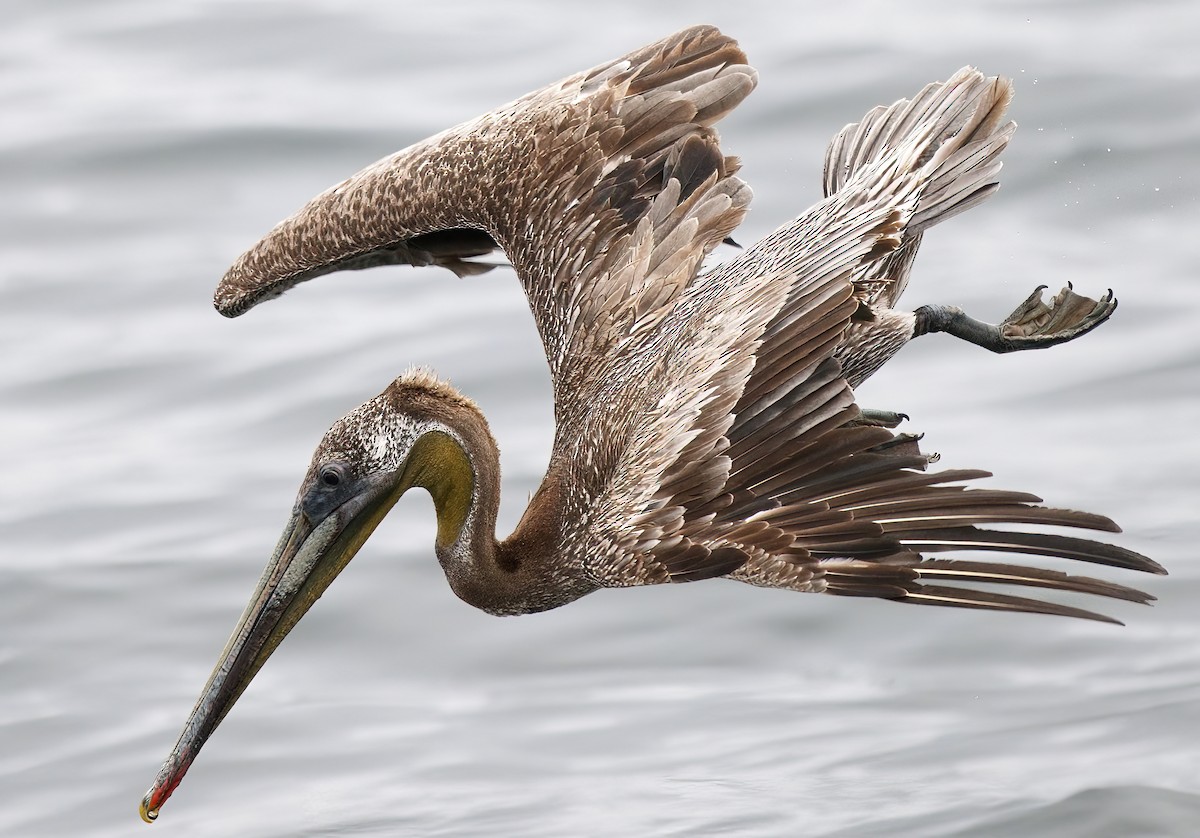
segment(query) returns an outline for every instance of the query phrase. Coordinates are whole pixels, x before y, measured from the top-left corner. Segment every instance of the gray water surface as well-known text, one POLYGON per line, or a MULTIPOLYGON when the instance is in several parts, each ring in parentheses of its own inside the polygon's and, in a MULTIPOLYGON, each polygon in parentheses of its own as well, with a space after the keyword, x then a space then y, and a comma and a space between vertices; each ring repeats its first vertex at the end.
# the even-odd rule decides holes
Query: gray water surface
POLYGON ((0 425, 4 471, 0 534, 0 834, 85 836, 504 835, 1123 836, 1200 834, 1200 476, 1200 285, 1196 278, 1200 149, 1200 6, 1192 2, 780 3, 288 3, 10 0, 0 30, 0 425), (818 197, 823 144, 842 125, 968 63, 1015 78, 1017 131, 995 199, 928 236, 905 304, 958 303, 981 318, 1000 319, 1037 284, 1115 291, 1122 304, 1111 322, 1082 341, 1045 352, 999 358, 936 335, 913 344, 860 392, 863 404, 905 411, 945 466, 993 469, 992 485, 1034 491, 1053 504, 1110 514, 1127 529, 1118 541, 1167 565, 1167 579, 1105 574, 1159 595, 1157 606, 1106 605, 1127 627, 822 598, 721 583, 603 592, 544 615, 497 621, 456 601, 434 560, 432 511, 424 495, 408 496, 253 683, 151 829, 135 813, 266 562, 314 446, 329 423, 414 363, 428 364, 480 402, 500 443, 505 478, 500 530, 512 528, 546 464, 552 432, 549 380, 519 286, 503 271, 463 282, 439 270, 383 269, 323 278, 232 322, 213 313, 209 295, 229 262, 313 194, 382 156, 553 80, 700 21, 738 36, 762 75, 758 91, 721 126, 757 197, 738 239, 752 242, 818 197))

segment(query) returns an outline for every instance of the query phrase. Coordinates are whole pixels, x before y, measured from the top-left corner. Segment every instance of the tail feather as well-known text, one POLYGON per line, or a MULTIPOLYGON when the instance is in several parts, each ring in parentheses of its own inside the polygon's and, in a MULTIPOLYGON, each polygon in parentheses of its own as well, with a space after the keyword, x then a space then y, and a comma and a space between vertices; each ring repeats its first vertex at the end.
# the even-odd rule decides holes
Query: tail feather
POLYGON ((827 197, 840 190, 903 143, 910 141, 919 128, 923 139, 933 138, 933 143, 922 152, 931 160, 943 160, 933 182, 926 186, 919 209, 906 228, 902 246, 884 258, 858 269, 853 280, 860 299, 893 307, 906 287, 923 230, 982 203, 999 188, 996 180, 1000 167, 998 158, 1015 130, 1015 123, 1001 124, 1013 94, 1011 82, 1003 77, 986 78, 973 68, 964 67, 945 82, 930 83, 911 99, 902 99, 889 106, 879 106, 868 112, 860 122, 847 125, 831 141, 826 152, 823 185, 827 197))
POLYGON ((964 147, 940 165, 936 183, 922 192, 921 208, 906 228, 906 233, 919 233, 931 226, 970 209, 988 198, 999 189, 998 176, 1003 164, 998 157, 1014 133, 1017 125, 1010 122, 1000 131, 981 141, 974 142, 964 147))

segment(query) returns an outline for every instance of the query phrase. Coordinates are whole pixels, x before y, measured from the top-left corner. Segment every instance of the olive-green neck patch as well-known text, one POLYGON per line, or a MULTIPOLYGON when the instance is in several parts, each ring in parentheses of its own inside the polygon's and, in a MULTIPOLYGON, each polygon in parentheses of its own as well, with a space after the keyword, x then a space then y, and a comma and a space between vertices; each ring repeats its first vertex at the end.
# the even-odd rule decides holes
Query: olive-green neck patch
POLYGON ((406 482, 410 485, 419 486, 428 490, 434 502, 438 521, 437 546, 447 548, 459 539, 471 507, 475 480, 474 468, 466 452, 458 441, 442 431, 430 431, 421 436, 413 446, 405 470, 406 482))

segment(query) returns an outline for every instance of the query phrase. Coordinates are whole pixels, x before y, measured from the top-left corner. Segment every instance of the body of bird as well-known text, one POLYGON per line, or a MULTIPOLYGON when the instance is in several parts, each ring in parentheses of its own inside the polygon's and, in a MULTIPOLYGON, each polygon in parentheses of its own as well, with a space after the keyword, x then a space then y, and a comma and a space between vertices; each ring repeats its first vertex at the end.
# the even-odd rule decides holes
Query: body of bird
POLYGON ((456 595, 498 616, 561 607, 599 588, 727 578, 762 586, 935 604, 1108 619, 1069 605, 944 583, 1003 583, 1146 602, 1148 595, 1115 583, 1007 563, 929 558, 931 552, 979 550, 1061 557, 1161 573, 1155 562, 1123 548, 1077 536, 988 529, 987 524, 1034 524, 1117 531, 1103 516, 1044 507, 1033 494, 970 487, 986 471, 930 471, 914 437, 894 433, 855 404, 853 388, 918 333, 942 329, 998 351, 1051 345, 1081 335, 1110 316, 1114 300, 1089 300, 1066 290, 1045 304, 1037 291, 1001 327, 987 326, 947 307, 905 314, 894 309, 924 230, 990 196, 1013 125, 1003 121, 1011 87, 968 68, 841 131, 826 156, 826 199, 736 257, 705 272, 701 262, 739 225, 751 195, 711 127, 753 89, 756 77, 736 43, 710 27, 696 27, 537 92, 377 163, 318 197, 239 259, 216 291, 217 309, 232 316, 307 279, 338 270, 394 263, 441 265, 464 275, 487 269, 470 260, 501 247, 525 289, 545 350, 554 389, 556 432, 547 473, 512 535, 498 540, 495 531, 500 489, 499 450, 478 407, 432 373, 414 369, 333 425, 316 450, 283 537, 181 736, 141 808, 148 821, 176 787, 200 748, 277 645, 344 567, 399 497, 415 486, 429 491, 437 513, 436 554, 456 595))

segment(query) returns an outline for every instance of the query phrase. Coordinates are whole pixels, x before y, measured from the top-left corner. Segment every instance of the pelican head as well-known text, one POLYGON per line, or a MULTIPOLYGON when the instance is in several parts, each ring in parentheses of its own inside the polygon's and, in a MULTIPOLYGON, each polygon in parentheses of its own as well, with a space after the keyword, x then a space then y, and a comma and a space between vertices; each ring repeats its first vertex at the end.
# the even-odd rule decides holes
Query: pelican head
POLYGON ((411 486, 425 487, 433 497, 438 516, 437 546, 439 557, 455 555, 474 505, 476 474, 469 451, 492 442, 481 414, 472 402, 426 371, 408 371, 381 393, 334 423, 317 447, 289 519, 252 598, 225 647, 172 752, 140 806, 141 817, 149 823, 180 782, 198 752, 276 647, 354 556, 394 504, 411 486))

